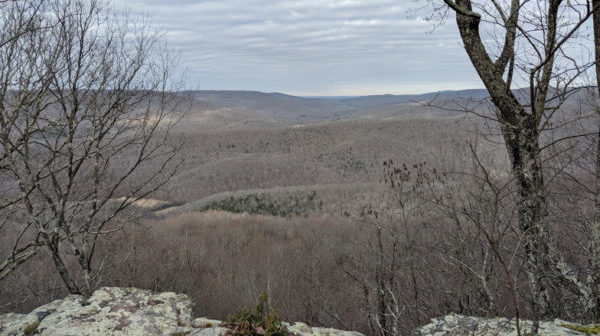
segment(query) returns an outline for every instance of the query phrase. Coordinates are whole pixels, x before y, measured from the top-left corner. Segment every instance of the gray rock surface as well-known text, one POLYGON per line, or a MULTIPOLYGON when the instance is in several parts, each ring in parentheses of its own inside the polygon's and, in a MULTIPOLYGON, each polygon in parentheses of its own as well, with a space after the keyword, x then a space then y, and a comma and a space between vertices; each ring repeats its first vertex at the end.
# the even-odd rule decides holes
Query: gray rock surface
MULTIPOLYGON (((133 288, 120 288, 106 287, 98 290, 87 300, 81 296, 71 295, 39 307, 28 314, 8 314, 0 315, 0 336, 24 335, 59 336, 126 335, 218 336, 227 334, 228 329, 220 326, 221 321, 204 318, 192 318, 192 302, 186 295, 169 292, 159 293, 133 288)), ((291 333, 304 336, 363 336, 359 333, 325 328, 314 328, 302 323, 285 324, 291 333)))
MULTIPOLYGON (((432 319, 430 323, 417 329, 413 332, 413 336, 476 336, 517 336, 515 321, 514 319, 498 318, 480 318, 453 314, 432 319)), ((540 336, 574 336, 596 334, 600 334, 600 327, 591 325, 580 325, 557 319, 556 320, 540 322, 540 327, 539 332, 540 336)), ((531 332, 532 322, 527 320, 520 320, 521 334, 526 335, 531 332)))

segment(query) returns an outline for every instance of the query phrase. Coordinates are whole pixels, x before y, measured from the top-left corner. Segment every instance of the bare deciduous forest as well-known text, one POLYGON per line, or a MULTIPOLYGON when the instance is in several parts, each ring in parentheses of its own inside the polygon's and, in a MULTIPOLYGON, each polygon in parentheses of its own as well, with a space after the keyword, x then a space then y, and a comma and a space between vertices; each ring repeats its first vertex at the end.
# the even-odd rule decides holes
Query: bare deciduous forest
POLYGON ((241 307, 254 304, 262 292, 268 294, 268 304, 285 319, 378 335, 405 335, 431 318, 452 312, 476 316, 501 316, 541 320, 557 317, 583 323, 600 323, 600 162, 598 80, 593 76, 600 59, 600 6, 599 1, 426 1, 430 21, 457 25, 466 52, 487 90, 467 90, 408 96, 373 96, 322 99, 246 91, 185 91, 185 82, 175 70, 178 58, 151 27, 131 25, 133 18, 117 16, 105 2, 79 0, 0 1, 0 185, 0 312, 23 312, 69 293, 87 295, 100 286, 124 286, 185 293, 192 297, 197 315, 221 319, 241 307))

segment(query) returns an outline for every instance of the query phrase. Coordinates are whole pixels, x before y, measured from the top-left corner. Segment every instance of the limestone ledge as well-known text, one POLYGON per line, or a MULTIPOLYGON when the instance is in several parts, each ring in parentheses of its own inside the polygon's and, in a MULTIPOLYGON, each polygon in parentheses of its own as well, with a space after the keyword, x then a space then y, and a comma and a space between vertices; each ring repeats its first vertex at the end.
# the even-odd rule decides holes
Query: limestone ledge
MULTIPOLYGON (((417 329, 413 332, 413 336, 502 336, 517 336, 515 320, 504 318, 481 318, 452 314, 432 319, 430 323, 417 329)), ((580 325, 558 319, 551 321, 541 321, 539 327, 539 336, 578 336, 594 334, 600 334, 600 330, 598 326, 594 325, 580 325)), ((520 320, 521 335, 528 335, 531 331, 532 322, 527 320, 520 320)))
MULTIPOLYGON (((76 295, 71 295, 39 307, 28 314, 8 314, 0 315, 0 336, 26 335, 57 336, 127 335, 132 336, 138 335, 205 336, 213 336, 226 335, 229 330, 220 326, 221 321, 204 318, 192 318, 192 302, 186 295, 169 292, 155 293, 151 291, 132 288, 105 287, 95 291, 89 299, 76 295)), ((362 336, 359 332, 344 331, 326 328, 310 327, 303 323, 286 324, 288 331, 295 335, 308 336, 362 336)))

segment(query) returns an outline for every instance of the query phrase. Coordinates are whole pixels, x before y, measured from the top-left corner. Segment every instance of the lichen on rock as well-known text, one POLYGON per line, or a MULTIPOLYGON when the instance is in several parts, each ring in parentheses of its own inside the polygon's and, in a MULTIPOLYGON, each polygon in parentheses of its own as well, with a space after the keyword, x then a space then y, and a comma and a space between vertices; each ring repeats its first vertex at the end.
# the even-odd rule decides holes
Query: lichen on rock
MULTIPOLYGON (((89 299, 76 295, 70 295, 63 299, 54 301, 34 309, 30 314, 8 314, 0 315, 0 336, 35 335, 45 336, 56 335, 73 335, 84 336, 107 335, 123 336, 128 335, 213 336, 225 336, 230 330, 222 326, 221 321, 204 318, 192 318, 192 302, 186 295, 169 292, 160 293, 134 288, 107 287, 96 290, 89 299)), ((313 328, 301 323, 286 324, 288 330, 295 335, 306 336, 363 336, 359 333, 325 328, 313 328)))
MULTIPOLYGON (((432 319, 430 323, 417 329, 413 332, 413 336, 495 336, 517 336, 515 319, 502 318, 482 318, 465 316, 454 314, 432 319)), ((590 335, 589 331, 593 331, 597 330, 597 326, 593 325, 588 326, 569 323, 559 319, 552 321, 543 321, 539 323, 539 329, 538 334, 541 336, 579 336, 590 335)), ((521 333, 525 335, 530 334, 532 326, 532 321, 522 320, 520 322, 521 333)))
POLYGON ((187 296, 173 293, 153 293, 149 291, 132 288, 101 288, 93 293, 91 297, 86 300, 82 296, 72 295, 39 307, 27 315, 12 315, 0 317, 0 335, 20 335, 35 332, 36 335, 167 335, 172 333, 191 332, 191 303, 187 296))

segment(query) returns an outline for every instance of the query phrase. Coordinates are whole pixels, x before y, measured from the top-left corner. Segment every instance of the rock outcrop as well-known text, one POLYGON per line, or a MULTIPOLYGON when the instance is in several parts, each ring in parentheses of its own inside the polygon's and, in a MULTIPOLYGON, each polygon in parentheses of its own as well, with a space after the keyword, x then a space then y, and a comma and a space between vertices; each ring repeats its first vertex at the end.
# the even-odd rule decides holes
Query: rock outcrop
MULTIPOLYGON (((432 319, 430 324, 424 326, 417 329, 413 332, 413 336, 510 336, 517 336, 515 321, 514 319, 498 318, 479 318, 452 314, 445 316, 432 319)), ((574 336, 600 334, 600 327, 596 325, 579 325, 557 319, 553 321, 540 322, 539 331, 539 336, 574 336)), ((525 335, 529 334, 531 330, 532 322, 527 320, 520 320, 521 334, 525 335)))
MULTIPOLYGON (((187 295, 169 292, 159 293, 133 288, 117 288, 107 287, 96 290, 89 299, 74 294, 39 307, 28 314, 10 314, 0 315, 0 336, 19 335, 63 335, 91 336, 96 335, 131 335, 213 336, 226 335, 230 330, 221 326, 221 321, 192 317, 192 304, 187 295)), ((317 336, 363 336, 359 333, 325 328, 310 327, 302 323, 285 324, 289 332, 296 335, 317 336)))
MULTIPOLYGON (((96 290, 89 299, 76 295, 71 295, 39 307, 28 314, 11 314, 0 315, 0 336, 33 335, 47 336, 51 335, 62 336, 123 335, 220 336, 230 333, 229 329, 221 325, 221 321, 204 318, 193 318, 192 313, 192 302, 186 295, 169 292, 159 293, 133 288, 120 288, 107 287, 96 290)), ((431 323, 415 330, 412 336, 516 336, 515 319, 497 318, 479 318, 452 314, 430 320, 431 323)), ((549 336, 571 336, 600 334, 600 325, 578 325, 558 319, 550 322, 540 322, 540 335, 549 336)), ((299 322, 292 324, 283 323, 291 335, 306 336, 364 336, 358 332, 312 327, 299 322)), ((522 335, 529 333, 531 329, 531 321, 521 320, 522 335)))

